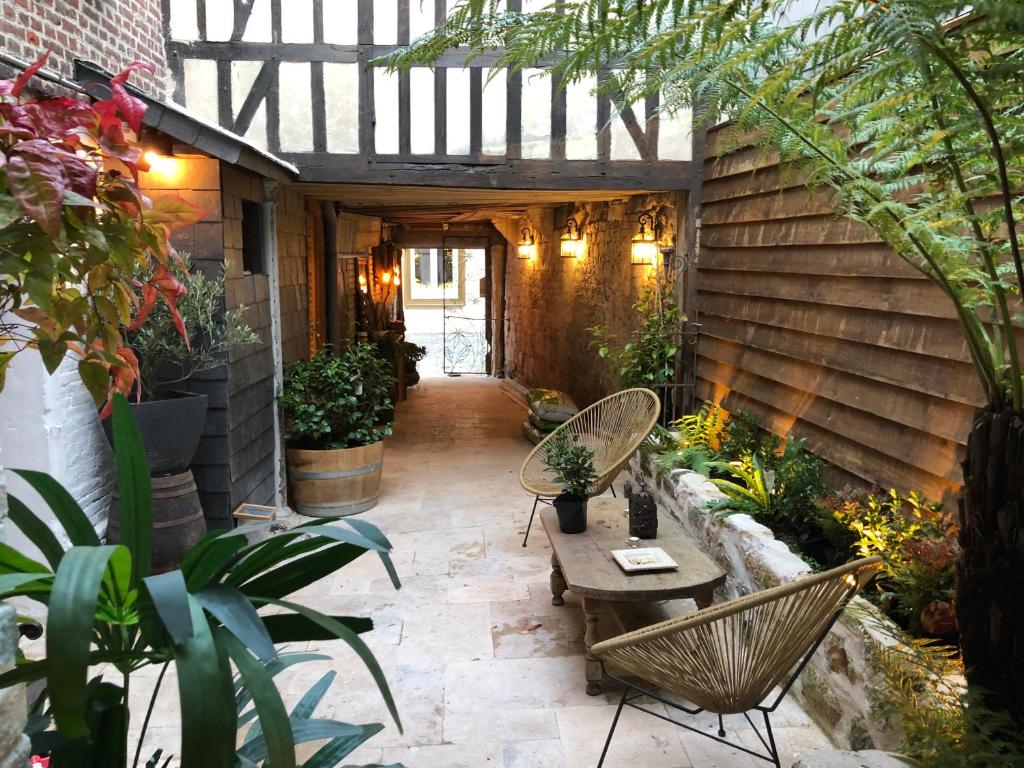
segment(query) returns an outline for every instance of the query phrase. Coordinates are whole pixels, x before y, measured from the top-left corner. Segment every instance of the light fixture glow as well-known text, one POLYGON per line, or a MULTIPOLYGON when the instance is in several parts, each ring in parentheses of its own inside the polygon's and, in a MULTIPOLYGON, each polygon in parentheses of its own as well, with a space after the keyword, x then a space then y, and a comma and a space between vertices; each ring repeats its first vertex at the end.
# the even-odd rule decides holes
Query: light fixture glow
POLYGON ((526 228, 522 228, 522 236, 517 248, 518 258, 523 259, 534 259, 537 255, 537 250, 535 240, 533 234, 526 228))
POLYGON ((561 253, 562 257, 580 259, 583 254, 583 241, 580 227, 575 218, 570 217, 566 223, 565 231, 561 237, 561 253))
POLYGON ((178 169, 178 162, 175 158, 166 156, 152 150, 146 150, 143 155, 144 162, 148 165, 150 173, 169 178, 176 176, 178 169))
POLYGON ((363 274, 358 274, 358 282, 361 293, 368 293, 367 282, 367 277, 363 274))
POLYGON ((648 266, 654 264, 658 251, 659 226, 653 216, 649 213, 644 213, 638 218, 639 230, 631 239, 631 263, 635 265, 648 266))
POLYGON ((387 285, 391 283, 392 279, 392 275, 390 271, 384 271, 381 275, 381 280, 382 284, 387 285))

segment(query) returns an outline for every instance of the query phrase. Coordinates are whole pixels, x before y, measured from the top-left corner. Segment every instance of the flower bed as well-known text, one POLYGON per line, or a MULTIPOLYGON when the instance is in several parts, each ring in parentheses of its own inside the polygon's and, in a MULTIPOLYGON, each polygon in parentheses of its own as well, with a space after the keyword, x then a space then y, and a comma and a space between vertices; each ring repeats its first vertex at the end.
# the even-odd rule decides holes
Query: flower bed
MULTIPOLYGON (((899 742, 898 734, 883 728, 872 714, 872 703, 886 692, 870 669, 870 653, 892 643, 900 630, 867 600, 856 598, 829 634, 794 686, 792 694, 839 747, 893 749, 899 742)), ((722 518, 707 508, 725 497, 706 477, 687 469, 677 469, 659 475, 651 457, 634 456, 631 468, 636 482, 644 481, 657 502, 660 514, 672 514, 728 573, 726 584, 721 589, 723 600, 780 585, 812 570, 811 566, 791 551, 787 545, 776 539, 770 530, 743 513, 722 518)))

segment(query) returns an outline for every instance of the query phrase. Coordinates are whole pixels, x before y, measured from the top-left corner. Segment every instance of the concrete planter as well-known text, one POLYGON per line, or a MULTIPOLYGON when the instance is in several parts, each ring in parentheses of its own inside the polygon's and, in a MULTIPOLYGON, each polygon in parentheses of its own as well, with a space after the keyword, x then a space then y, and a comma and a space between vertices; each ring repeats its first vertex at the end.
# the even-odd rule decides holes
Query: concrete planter
MULTIPOLYGON (((901 631, 867 600, 858 597, 851 603, 797 681, 791 693, 839 748, 892 750, 899 744, 899 737, 872 716, 872 703, 886 694, 882 683, 871 673, 869 661, 873 651, 889 646, 901 631)), ((709 502, 724 497, 710 481, 691 470, 676 470, 658 477, 652 462, 636 455, 630 467, 637 481, 643 478, 659 506, 659 514, 673 515, 729 575, 717 599, 729 599, 786 583, 811 570, 810 566, 774 537, 772 531, 741 513, 720 519, 706 509, 709 502)))

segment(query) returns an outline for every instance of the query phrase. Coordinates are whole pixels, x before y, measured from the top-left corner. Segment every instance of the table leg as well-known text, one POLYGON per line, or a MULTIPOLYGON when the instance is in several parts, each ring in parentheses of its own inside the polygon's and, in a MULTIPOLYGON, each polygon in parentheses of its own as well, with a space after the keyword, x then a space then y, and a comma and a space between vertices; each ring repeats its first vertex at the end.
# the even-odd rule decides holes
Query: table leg
POLYGON ((552 554, 551 559, 552 569, 549 582, 552 595, 552 604, 556 606, 560 606, 564 605, 563 594, 568 588, 556 556, 552 554))
POLYGON ((694 595, 694 599, 699 610, 710 606, 713 601, 713 588, 707 588, 699 591, 694 595))
POLYGON ((591 598, 584 596, 582 600, 585 624, 585 633, 584 640, 585 644, 586 674, 587 685, 586 690, 588 695, 597 695, 601 694, 602 668, 601 663, 591 651, 592 645, 599 641, 597 635, 599 602, 591 598))

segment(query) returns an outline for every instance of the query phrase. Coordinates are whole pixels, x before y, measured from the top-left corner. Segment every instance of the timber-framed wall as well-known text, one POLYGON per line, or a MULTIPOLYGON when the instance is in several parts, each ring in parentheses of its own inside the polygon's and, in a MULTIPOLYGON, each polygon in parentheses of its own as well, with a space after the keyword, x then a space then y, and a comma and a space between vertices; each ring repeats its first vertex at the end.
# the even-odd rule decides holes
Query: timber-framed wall
MULTIPOLYGON (((510 188, 586 189, 626 187, 665 191, 685 188, 694 169, 690 152, 688 113, 661 116, 657 96, 636 104, 613 104, 611 98, 591 93, 598 80, 564 86, 541 68, 514 72, 494 68, 495 53, 467 59, 468 50, 450 50, 431 68, 424 67, 392 75, 370 64, 443 21, 449 9, 446 0, 289 0, 286 14, 284 0, 162 0, 168 57, 176 102, 298 165, 302 181, 510 188)), ((509 0, 510 9, 521 9, 523 0, 509 0)))

